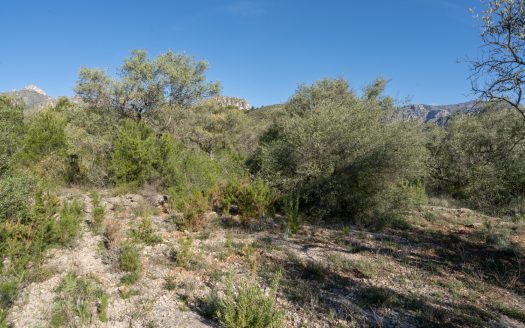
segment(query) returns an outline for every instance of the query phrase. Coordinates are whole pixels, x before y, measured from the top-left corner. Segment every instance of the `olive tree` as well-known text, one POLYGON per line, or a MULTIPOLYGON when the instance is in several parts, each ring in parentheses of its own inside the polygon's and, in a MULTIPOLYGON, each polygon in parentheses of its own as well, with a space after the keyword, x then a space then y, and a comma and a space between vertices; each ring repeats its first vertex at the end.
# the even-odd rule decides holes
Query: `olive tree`
POLYGON ((309 86, 301 86, 284 108, 289 115, 275 124, 262 136, 260 148, 252 161, 254 170, 272 184, 283 197, 299 194, 301 206, 315 217, 333 218, 339 217, 356 222, 375 224, 385 224, 411 206, 416 199, 412 197, 425 173, 426 152, 422 136, 414 122, 393 122, 388 119, 391 111, 389 98, 380 95, 385 84, 378 81, 360 96, 350 90, 345 80, 324 80, 309 86))
POLYGON ((204 99, 218 94, 221 86, 215 82, 207 82, 205 75, 209 65, 203 61, 196 61, 191 57, 184 54, 179 54, 169 51, 151 60, 145 50, 135 50, 123 63, 118 72, 118 78, 111 77, 105 71, 98 69, 81 68, 75 91, 80 98, 89 105, 100 108, 106 108, 118 110, 124 116, 133 116, 140 120, 144 114, 163 105, 189 107, 204 99))

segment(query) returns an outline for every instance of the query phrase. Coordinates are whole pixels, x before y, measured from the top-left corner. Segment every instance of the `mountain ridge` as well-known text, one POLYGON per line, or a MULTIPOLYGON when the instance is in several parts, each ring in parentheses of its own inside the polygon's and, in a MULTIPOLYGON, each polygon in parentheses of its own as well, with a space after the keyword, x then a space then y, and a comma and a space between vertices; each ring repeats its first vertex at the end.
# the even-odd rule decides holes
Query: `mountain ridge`
MULTIPOLYGON (((446 123, 451 115, 458 113, 470 114, 479 112, 481 108, 479 101, 474 100, 461 103, 441 105, 415 104, 410 104, 400 107, 395 110, 398 117, 403 120, 418 120, 425 123, 431 122, 442 125, 446 123)), ((27 112, 32 112, 40 110, 46 107, 55 105, 59 97, 51 97, 41 88, 33 84, 29 84, 22 89, 4 92, 0 92, 0 95, 7 95, 24 103, 27 112)), ((227 104, 237 106, 242 109, 249 109, 250 105, 247 101, 241 98, 230 97, 220 96, 227 104)), ((263 110, 266 108, 272 108, 283 104, 275 104, 273 105, 261 106, 256 110, 263 110)), ((75 97, 67 97, 74 101, 75 97)))

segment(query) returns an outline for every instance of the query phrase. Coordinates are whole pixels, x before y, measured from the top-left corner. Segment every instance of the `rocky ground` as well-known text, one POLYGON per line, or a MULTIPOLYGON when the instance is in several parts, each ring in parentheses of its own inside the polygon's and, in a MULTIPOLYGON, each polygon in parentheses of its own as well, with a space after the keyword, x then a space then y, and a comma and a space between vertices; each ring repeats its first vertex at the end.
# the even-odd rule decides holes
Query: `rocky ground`
POLYGON ((78 239, 71 247, 50 250, 37 276, 21 290, 8 318, 13 327, 48 327, 52 323, 54 310, 61 301, 60 286, 68 274, 94 281, 108 297, 107 316, 105 320, 91 318, 82 326, 99 327, 213 327, 218 326, 206 304, 213 291, 221 295, 228 281, 238 281, 240 277, 254 277, 267 287, 277 271, 282 273, 277 300, 279 308, 284 311, 286 327, 419 327, 423 326, 450 327, 525 327, 525 280, 522 272, 525 265, 522 249, 525 245, 525 224, 484 216, 470 210, 435 206, 428 206, 412 211, 405 224, 379 232, 368 232, 352 226, 303 226, 297 234, 289 235, 277 221, 242 223, 237 218, 208 213, 205 226, 198 231, 180 231, 173 220, 173 215, 163 206, 163 197, 153 193, 115 196, 107 191, 100 192, 100 202, 93 204, 92 194, 69 189, 63 193, 62 199, 79 199, 83 201, 85 216, 78 239), (127 274, 118 264, 118 251, 128 241, 139 247, 141 266, 137 281, 126 281, 127 274), (99 228, 93 226, 95 207, 104 208, 103 222, 99 228), (137 238, 145 218, 151 221, 151 230, 137 238))

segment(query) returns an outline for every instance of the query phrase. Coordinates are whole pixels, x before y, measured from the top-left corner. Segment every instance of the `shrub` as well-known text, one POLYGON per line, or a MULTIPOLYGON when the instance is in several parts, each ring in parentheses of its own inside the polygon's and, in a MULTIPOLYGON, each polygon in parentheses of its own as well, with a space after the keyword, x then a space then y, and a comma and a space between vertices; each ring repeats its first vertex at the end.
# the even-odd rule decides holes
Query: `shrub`
POLYGON ((190 267, 193 262, 193 251, 192 249, 193 239, 190 237, 179 238, 179 247, 173 255, 174 259, 180 267, 186 268, 186 269, 190 268, 190 267))
POLYGON ((309 87, 301 87, 284 108, 288 114, 271 127, 261 139, 261 146, 251 162, 254 169, 277 190, 280 197, 298 192, 304 210, 314 217, 331 218, 340 217, 357 222, 372 224, 378 217, 386 221, 407 210, 411 203, 412 192, 403 187, 405 182, 420 181, 425 175, 426 150, 423 137, 416 122, 398 122, 391 120, 391 100, 380 96, 384 84, 378 82, 360 97, 348 89, 347 83, 340 80, 320 81, 309 87))
POLYGON ((119 130, 114 145, 111 161, 111 166, 114 173, 117 184, 131 184, 137 187, 142 186, 147 180, 157 176, 156 168, 158 164, 158 147, 153 130, 143 123, 139 123, 129 120, 125 120, 119 130))
POLYGON ((94 280, 81 278, 75 276, 71 274, 67 274, 58 288, 59 295, 55 302, 50 325, 52 327, 60 327, 66 325, 70 325, 77 322, 83 325, 90 323, 96 315, 102 321, 106 321, 107 317, 108 297, 94 280))
POLYGON ((61 210, 58 218, 51 227, 50 235, 48 236, 48 240, 53 243, 56 243, 60 245, 66 245, 72 242, 77 235, 80 229, 81 217, 83 212, 83 208, 82 204, 78 201, 66 202, 61 210))
POLYGON ((431 155, 429 163, 430 171, 430 186, 434 193, 445 193, 473 208, 495 215, 500 214, 516 214, 524 208, 522 201, 525 195, 525 169, 523 165, 525 158, 525 145, 522 138, 525 133, 525 125, 516 112, 488 105, 478 115, 457 115, 451 118, 445 128, 435 128, 428 132, 428 145, 431 155))
POLYGON ((504 249, 509 247, 511 244, 510 231, 504 227, 500 227, 487 220, 485 221, 483 226, 480 230, 476 232, 475 237, 485 242, 490 245, 504 249))
POLYGON ((0 94, 0 176, 9 168, 12 156, 17 152, 20 147, 21 143, 20 141, 24 139, 25 128, 23 110, 22 106, 15 103, 9 98, 0 94))
POLYGON ((0 175, 0 222, 7 220, 26 219, 28 218, 31 201, 32 191, 31 184, 33 181, 26 176, 0 175))
POLYGON ((270 187, 262 178, 258 177, 254 179, 247 177, 240 179, 233 177, 223 189, 222 194, 222 198, 223 206, 227 212, 231 205, 235 205, 238 207, 239 213, 247 217, 260 217, 266 214, 273 203, 273 195, 270 187))
POLYGON ((220 171, 219 165, 205 154, 188 149, 178 142, 171 135, 165 134, 161 137, 160 144, 161 172, 163 179, 165 185, 169 188, 170 198, 172 202, 172 207, 184 213, 187 227, 191 227, 195 225, 209 207, 213 195, 217 193, 220 171))
POLYGON ((293 234, 297 233, 301 225, 303 220, 299 210, 299 197, 298 196, 294 197, 290 197, 284 200, 284 212, 286 216, 287 222, 287 227, 290 231, 293 234))
POLYGON ((150 216, 145 216, 141 221, 138 227, 132 230, 131 235, 136 239, 145 243, 149 245, 153 245, 162 242, 162 237, 155 232, 150 216))
POLYGON ((67 118, 67 124, 65 129, 70 164, 70 176, 77 182, 101 187, 111 183, 111 159, 113 143, 119 130, 118 127, 118 117, 112 112, 105 109, 89 108, 85 108, 81 106, 73 105, 61 113, 67 118))
POLYGON ((104 219, 105 213, 104 207, 96 206, 93 211, 93 216, 92 227, 95 232, 99 233, 102 227, 104 219))
POLYGON ((51 110, 44 110, 33 115, 30 121, 24 138, 22 144, 21 151, 17 156, 18 160, 40 176, 50 180, 56 179, 63 180, 66 178, 67 164, 67 145, 65 133, 66 122, 63 116, 56 112, 51 110))
POLYGON ((0 308, 8 308, 14 300, 16 294, 19 287, 19 281, 15 279, 11 279, 5 280, 3 279, 0 283, 0 308))
POLYGON ((280 275, 278 274, 274 279, 268 296, 262 291, 259 283, 254 280, 242 280, 236 291, 230 281, 224 297, 219 299, 217 303, 216 315, 222 326, 229 328, 246 328, 281 327, 283 324, 283 314, 276 306, 275 301, 280 275))
POLYGON ((121 247, 119 255, 119 266, 122 271, 134 273, 139 274, 141 270, 141 263, 139 250, 133 244, 127 243, 121 247))
POLYGON ((183 213, 182 217, 177 215, 175 222, 178 226, 179 230, 195 229, 201 227, 203 224, 203 215, 208 210, 210 201, 210 196, 205 194, 201 191, 197 190, 182 192, 178 192, 176 187, 171 187, 168 191, 170 195, 171 202, 171 206, 183 213))
POLYGON ((40 260, 40 256, 44 250, 57 243, 54 237, 54 228, 57 218, 56 214, 59 212, 59 203, 58 199, 47 194, 37 193, 34 198, 34 204, 25 220, 10 221, 0 222, 0 255, 9 259, 9 265, 6 269, 11 272, 18 274, 26 269, 26 267, 31 261, 36 262, 40 260))

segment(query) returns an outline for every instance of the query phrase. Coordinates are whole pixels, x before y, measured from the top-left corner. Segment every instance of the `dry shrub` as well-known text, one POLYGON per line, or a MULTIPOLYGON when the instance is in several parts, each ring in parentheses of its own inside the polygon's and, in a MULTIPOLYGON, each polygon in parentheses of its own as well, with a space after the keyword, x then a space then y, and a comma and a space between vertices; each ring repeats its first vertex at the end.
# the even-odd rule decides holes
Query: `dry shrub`
POLYGON ((121 224, 118 220, 114 219, 107 220, 105 231, 104 234, 106 246, 109 249, 113 249, 118 247, 122 242, 124 238, 124 233, 123 233, 121 224))

